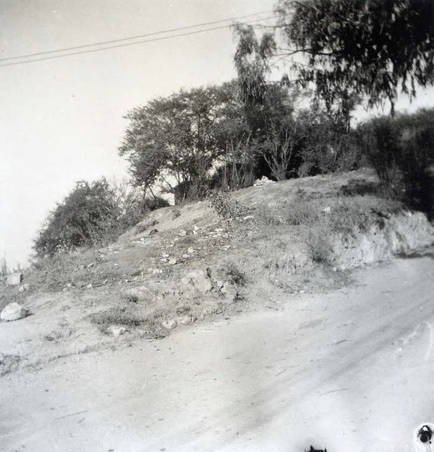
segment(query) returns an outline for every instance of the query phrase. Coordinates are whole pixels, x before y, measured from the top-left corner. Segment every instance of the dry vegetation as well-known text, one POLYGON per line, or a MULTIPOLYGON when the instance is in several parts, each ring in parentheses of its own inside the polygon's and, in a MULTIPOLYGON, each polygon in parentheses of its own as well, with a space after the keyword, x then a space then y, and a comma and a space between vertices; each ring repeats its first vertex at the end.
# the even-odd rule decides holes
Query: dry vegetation
MULTIPOLYGON (((432 244, 434 236, 432 228, 423 215, 408 212, 400 203, 375 195, 376 178, 370 169, 331 176, 320 176, 252 187, 231 194, 222 194, 211 200, 160 209, 150 213, 138 224, 109 246, 88 248, 41 259, 25 274, 26 289, 20 292, 16 287, 2 288, 0 304, 16 300, 25 304, 34 315, 22 324, 44 314, 50 320, 26 331, 26 335, 41 337, 57 337, 63 331, 70 330, 71 334, 53 342, 60 348, 77 340, 82 346, 73 348, 79 352, 94 349, 115 340, 123 342, 143 337, 162 338, 174 330, 214 316, 229 317, 246 309, 278 306, 292 294, 328 290, 348 282, 350 268, 387 259, 396 254, 408 253, 417 248, 432 244)), ((47 349, 45 353, 54 353, 54 349, 47 349)))

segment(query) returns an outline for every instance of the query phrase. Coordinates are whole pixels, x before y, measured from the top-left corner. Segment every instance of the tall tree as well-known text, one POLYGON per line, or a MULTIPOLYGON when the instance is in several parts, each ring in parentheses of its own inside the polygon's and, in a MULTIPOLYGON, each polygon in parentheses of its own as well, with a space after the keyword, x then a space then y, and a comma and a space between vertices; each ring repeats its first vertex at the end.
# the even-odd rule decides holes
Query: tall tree
POLYGON ((171 185, 167 176, 174 178, 177 184, 184 184, 199 187, 205 183, 209 171, 215 162, 224 154, 226 145, 222 132, 222 126, 226 122, 229 112, 234 116, 242 114, 240 104, 237 99, 237 86, 233 83, 227 83, 219 87, 215 86, 182 91, 165 98, 154 99, 144 106, 132 110, 127 116, 130 122, 119 150, 120 154, 128 158, 135 185, 148 189, 159 179, 171 185))
POLYGON ((278 7, 279 20, 288 48, 279 51, 281 55, 293 56, 302 53, 308 58, 295 64, 300 81, 305 85, 311 82, 315 84, 317 93, 329 106, 340 101, 343 109, 349 109, 354 95, 360 95, 366 97, 370 106, 389 100, 392 114, 399 89, 411 97, 415 96, 417 84, 424 87, 434 83, 434 1, 427 0, 280 0, 278 7))

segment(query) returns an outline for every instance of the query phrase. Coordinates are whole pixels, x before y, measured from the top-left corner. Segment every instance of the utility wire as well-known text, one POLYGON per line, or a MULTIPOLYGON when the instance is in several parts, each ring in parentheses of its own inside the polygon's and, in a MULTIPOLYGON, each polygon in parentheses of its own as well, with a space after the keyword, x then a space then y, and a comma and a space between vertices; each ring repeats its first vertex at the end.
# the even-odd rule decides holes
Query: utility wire
MULTIPOLYGON (((268 10, 250 14, 202 23, 192 25, 173 28, 154 32, 121 38, 103 41, 99 41, 87 44, 49 50, 7 57, 0 58, 0 62, 6 62, 59 53, 63 56, 78 54, 80 53, 73 53, 63 54, 66 52, 83 49, 87 49, 98 46, 105 46, 102 50, 147 42, 151 42, 154 40, 136 41, 132 43, 126 43, 124 42, 163 34, 172 33, 178 31, 184 30, 217 24, 230 21, 234 21, 272 12, 271 10, 268 10), (124 45, 115 45, 119 43, 125 43, 124 45), (106 45, 115 44, 112 46, 108 46, 106 45)), ((185 36, 189 34, 193 34, 204 31, 210 31, 222 28, 226 28, 228 25, 202 30, 194 31, 189 33, 172 35, 169 37, 185 36)), ((89 52, 94 51, 100 51, 99 47, 98 49, 90 49, 89 52)), ((42 59, 38 59, 30 61, 42 61, 42 59)), ((0 67, 10 65, 6 64, 4 65, 0 65, 0 67)))

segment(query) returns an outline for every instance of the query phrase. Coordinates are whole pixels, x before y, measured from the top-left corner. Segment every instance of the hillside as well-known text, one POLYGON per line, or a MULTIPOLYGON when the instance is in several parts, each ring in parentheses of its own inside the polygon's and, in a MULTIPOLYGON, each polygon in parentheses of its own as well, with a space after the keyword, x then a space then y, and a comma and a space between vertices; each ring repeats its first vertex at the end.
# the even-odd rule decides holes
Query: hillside
POLYGON ((5 375, 20 369, 39 369, 60 358, 131 344, 146 338, 164 338, 177 329, 194 328, 194 324, 218 318, 228 318, 248 310, 277 309, 284 304, 290 304, 295 294, 327 292, 351 283, 353 268, 389 260, 395 256, 413 255, 434 243, 434 231, 423 214, 406 211, 401 205, 379 196, 376 178, 371 170, 364 170, 331 176, 319 176, 276 183, 269 181, 229 195, 217 195, 211 200, 155 210, 110 246, 77 251, 42 261, 24 275, 24 285, 1 288, 0 308, 13 301, 23 304, 31 315, 18 321, 0 323, 1 360, 0 373, 5 375))

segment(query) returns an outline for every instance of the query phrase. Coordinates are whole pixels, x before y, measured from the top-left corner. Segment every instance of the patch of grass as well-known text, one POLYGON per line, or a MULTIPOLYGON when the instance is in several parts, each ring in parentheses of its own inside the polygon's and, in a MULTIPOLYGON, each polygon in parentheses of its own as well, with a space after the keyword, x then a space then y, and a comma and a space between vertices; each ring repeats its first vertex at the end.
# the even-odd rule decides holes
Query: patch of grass
POLYGON ((309 226, 319 221, 320 216, 318 207, 317 203, 312 202, 308 202, 304 200, 296 199, 288 205, 287 210, 285 214, 285 224, 297 226, 300 225, 305 225, 309 226))
POLYGON ((111 325, 115 325, 124 326, 128 328, 136 328, 144 324, 146 319, 136 314, 129 311, 124 307, 115 307, 109 309, 105 311, 99 312, 91 315, 90 319, 93 324, 97 325, 101 332, 106 332, 111 325))

